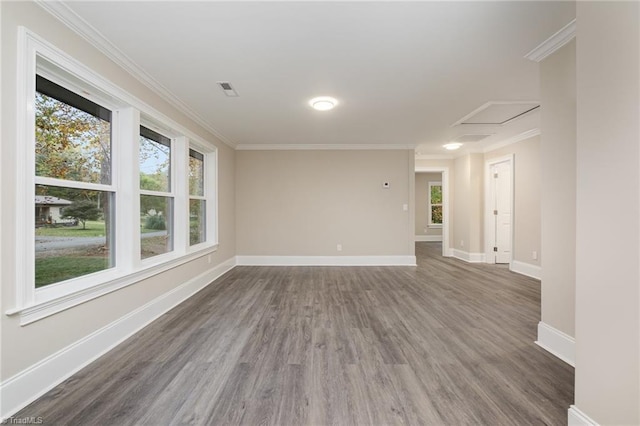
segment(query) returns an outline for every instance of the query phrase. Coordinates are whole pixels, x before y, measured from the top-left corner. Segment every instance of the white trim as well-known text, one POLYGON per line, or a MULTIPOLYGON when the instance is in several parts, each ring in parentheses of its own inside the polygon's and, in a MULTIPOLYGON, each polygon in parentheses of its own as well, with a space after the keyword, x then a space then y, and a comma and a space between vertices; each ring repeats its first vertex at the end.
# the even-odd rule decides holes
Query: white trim
POLYGON ((575 367, 575 339, 561 331, 541 321, 538 323, 538 336, 535 343, 553 355, 570 365, 575 367))
POLYGON ((168 311, 192 296, 235 267, 235 258, 231 258, 138 308, 126 315, 38 362, 0 384, 1 408, 0 417, 4 419, 35 400, 60 383, 125 340, 168 311))
POLYGON ((235 149, 242 151, 251 151, 255 150, 259 151, 263 151, 275 150, 279 151, 294 150, 411 150, 415 149, 415 145, 409 144, 238 144, 235 149))
POLYGON ((442 224, 433 223, 432 208, 434 206, 441 206, 442 208, 442 203, 438 204, 432 204, 431 195, 432 187, 437 186, 441 187, 441 194, 442 192, 442 181, 429 181, 427 185, 428 189, 427 202, 427 227, 434 228, 442 228, 442 224))
POLYGON ((529 264, 524 262, 513 260, 510 264, 509 269, 513 272, 521 274, 536 279, 541 280, 541 267, 536 265, 529 264))
POLYGON ((177 96, 170 91, 145 71, 114 45, 96 29, 77 14, 63 2, 57 1, 35 0, 38 5, 92 45, 99 51, 110 59, 164 100, 179 110, 189 118, 215 136, 221 141, 234 148, 237 144, 223 136, 204 119, 177 96))
POLYGON ((485 208, 484 215, 485 255, 486 263, 495 264, 495 257, 492 242, 488 236, 491 235, 491 230, 493 227, 492 219, 494 218, 493 209, 491 205, 491 185, 488 184, 491 180, 491 167, 497 164, 508 162, 510 167, 511 182, 510 183, 511 219, 510 230, 511 236, 510 259, 510 264, 513 260, 513 254, 515 247, 515 237, 514 233, 516 213, 515 210, 515 174, 514 153, 503 156, 490 159, 485 162, 485 169, 484 188, 485 198, 484 202, 485 208))
MULTIPOLYGON (((137 142, 139 118, 134 112, 132 119, 130 108, 143 113, 146 119, 161 123, 187 138, 207 156, 216 155, 216 145, 206 141, 129 93, 120 88, 25 27, 19 27, 17 99, 18 140, 24 141, 16 154, 17 191, 16 204, 22 213, 18 215, 15 226, 15 250, 21 255, 16 257, 16 294, 14 306, 6 315, 21 313, 21 324, 26 324, 128 285, 217 249, 214 238, 194 249, 187 246, 174 246, 174 251, 141 263, 133 263, 124 258, 124 251, 116 250, 116 266, 93 274, 85 275, 37 289, 33 288, 34 267, 33 256, 34 226, 34 209, 25 207, 33 203, 34 182, 57 184, 57 179, 35 178, 34 143, 34 120, 26 117, 33 117, 34 82, 39 58, 41 66, 49 65, 63 73, 73 76, 75 89, 78 83, 109 98, 114 113, 112 119, 112 130, 116 135, 126 131, 119 128, 119 120, 129 113, 128 122, 137 126, 130 136, 137 142), (113 108, 117 104, 121 107, 113 108)), ((116 173, 108 190, 116 190, 116 203, 122 204, 124 194, 129 194, 129 201, 135 203, 128 207, 136 206, 138 190, 132 195, 132 186, 137 186, 137 179, 124 179, 116 173)), ((112 158, 114 171, 125 169, 118 164, 127 160, 125 155, 116 149, 112 158)), ((214 232, 217 228, 217 216, 207 218, 214 232)), ((86 184, 64 183, 64 187, 91 187, 86 184)), ((124 222, 120 220, 118 237, 122 237, 124 222)), ((131 214, 124 215, 116 213, 116 219, 131 218, 131 214)), ((115 145, 126 142, 115 137, 115 145)), ((216 192, 212 199, 217 210, 216 192)), ((137 224, 128 230, 138 232, 137 224)), ((213 179, 218 183, 215 175, 207 178, 209 182, 213 179)), ((188 217, 183 217, 184 224, 188 227, 188 217)), ((181 171, 173 167, 174 174, 181 171)))
POLYGON ((528 53, 523 57, 535 62, 540 62, 571 41, 576 35, 576 20, 575 18, 561 29, 528 53))
POLYGON ((541 130, 538 128, 534 128, 529 130, 512 137, 485 147, 482 151, 482 153, 487 153, 509 145, 537 136, 541 134, 541 130))
POLYGON ((125 276, 90 287, 54 298, 44 300, 22 308, 12 309, 4 313, 9 316, 20 313, 20 325, 26 325, 75 306, 151 277, 216 251, 218 246, 216 245, 171 260, 167 260, 157 264, 151 264, 146 268, 125 276))
POLYGON ((415 235, 415 241, 418 242, 442 242, 442 235, 415 235))
POLYGON ((255 266, 416 266, 416 256, 393 255, 381 256, 271 256, 249 255, 240 255, 236 257, 236 265, 255 266))
POLYGON ((570 407, 568 410, 568 426, 598 426, 598 423, 592 419, 574 405, 570 405, 570 407))
POLYGON ((455 248, 451 250, 451 256, 457 259, 462 260, 469 263, 485 263, 485 253, 471 253, 461 250, 455 248))
POLYGON ((442 180, 441 178, 442 185, 443 207, 442 244, 442 255, 445 257, 449 257, 453 255, 450 249, 450 204, 450 189, 449 167, 435 166, 416 166, 414 172, 417 173, 442 173, 442 180))

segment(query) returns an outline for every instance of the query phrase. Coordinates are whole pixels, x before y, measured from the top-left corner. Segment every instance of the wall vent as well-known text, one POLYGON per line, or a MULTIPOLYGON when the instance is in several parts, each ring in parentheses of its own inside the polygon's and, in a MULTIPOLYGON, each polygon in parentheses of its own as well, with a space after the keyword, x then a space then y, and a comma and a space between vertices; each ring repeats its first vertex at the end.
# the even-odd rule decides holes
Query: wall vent
POLYGON ((218 86, 222 89, 226 96, 231 97, 237 97, 239 96, 235 89, 233 87, 230 82, 219 81, 221 82, 217 82, 218 86))

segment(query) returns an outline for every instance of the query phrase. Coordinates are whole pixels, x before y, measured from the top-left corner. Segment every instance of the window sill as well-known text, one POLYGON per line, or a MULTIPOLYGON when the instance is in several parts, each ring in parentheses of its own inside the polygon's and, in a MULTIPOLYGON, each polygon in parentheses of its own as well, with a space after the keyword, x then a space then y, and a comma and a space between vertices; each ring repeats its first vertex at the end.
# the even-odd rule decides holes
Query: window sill
POLYGON ((440 229, 442 228, 442 224, 430 224, 426 227, 428 228, 435 229, 440 229))
POLYGON ((141 269, 132 273, 110 280, 82 290, 60 295, 51 299, 8 311, 4 314, 11 316, 20 314, 20 325, 23 326, 55 314, 104 295, 146 279, 216 251, 218 247, 217 243, 202 246, 179 257, 174 257, 163 262, 145 266, 141 269))

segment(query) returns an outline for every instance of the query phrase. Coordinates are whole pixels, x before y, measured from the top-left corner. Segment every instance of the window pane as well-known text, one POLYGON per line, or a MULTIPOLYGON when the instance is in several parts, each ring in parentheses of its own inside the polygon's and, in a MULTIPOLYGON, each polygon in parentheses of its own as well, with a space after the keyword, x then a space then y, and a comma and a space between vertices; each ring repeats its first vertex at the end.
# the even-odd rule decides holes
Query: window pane
POLYGON ((190 195, 204 196, 204 156, 198 152, 190 149, 189 152, 189 191, 190 195))
POLYGON ((169 197, 142 195, 140 196, 141 222, 141 258, 143 259, 169 252, 173 250, 173 234, 172 230, 173 216, 173 199, 169 197))
POLYGON ((107 184, 111 184, 111 128, 109 111, 77 95, 38 76, 35 108, 36 148, 35 146, 36 175, 41 176, 76 181, 107 184))
POLYGON ((430 187, 431 195, 430 193, 431 199, 431 204, 442 204, 442 186, 438 185, 434 185, 430 187))
POLYGON ((113 238, 113 193, 109 192, 83 190, 60 187, 35 185, 35 286, 39 287, 114 267, 113 238))
POLYGON ((140 189, 155 191, 170 192, 171 190, 170 182, 171 144, 170 139, 146 128, 141 126, 139 155, 140 161, 140 189))
POLYGON ((431 206, 431 214, 432 212, 431 219, 431 223, 434 224, 442 224, 442 207, 443 206, 440 205, 436 206, 431 206))
POLYGON ((193 199, 189 201, 190 203, 190 245, 194 245, 206 241, 206 204, 205 200, 195 200, 193 199))

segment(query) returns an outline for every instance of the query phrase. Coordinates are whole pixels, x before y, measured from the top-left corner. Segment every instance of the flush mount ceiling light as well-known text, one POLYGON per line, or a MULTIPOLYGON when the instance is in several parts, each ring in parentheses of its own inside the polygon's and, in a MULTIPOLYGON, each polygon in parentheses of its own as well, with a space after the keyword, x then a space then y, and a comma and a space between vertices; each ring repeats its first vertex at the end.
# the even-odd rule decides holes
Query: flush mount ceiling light
POLYGON ((448 150, 456 150, 460 148, 463 144, 461 143, 450 143, 443 145, 443 147, 448 150))
POLYGON ((335 98, 323 96, 324 97, 317 97, 310 100, 309 103, 315 110, 322 111, 327 111, 332 109, 339 103, 335 98))

